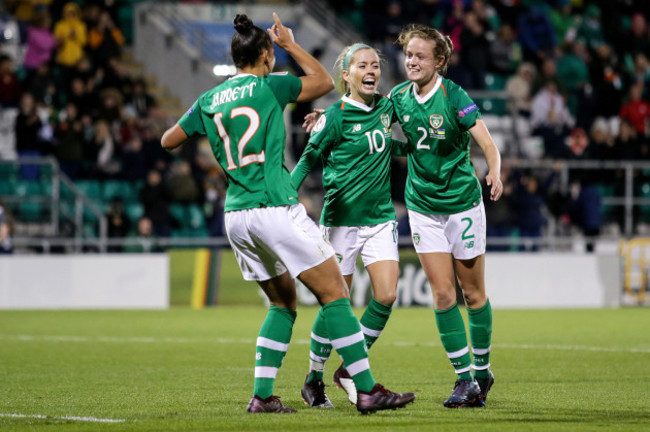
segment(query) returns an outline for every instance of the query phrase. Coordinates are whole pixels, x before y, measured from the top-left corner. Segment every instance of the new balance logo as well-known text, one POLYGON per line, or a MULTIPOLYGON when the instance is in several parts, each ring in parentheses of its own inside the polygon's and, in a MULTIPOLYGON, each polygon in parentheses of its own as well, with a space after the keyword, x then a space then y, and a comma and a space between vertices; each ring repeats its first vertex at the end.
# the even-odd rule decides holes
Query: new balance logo
POLYGON ((469 249, 474 247, 474 241, 470 241, 465 244, 465 248, 469 249))
POLYGON ((361 126, 361 124, 357 124, 353 126, 352 131, 353 132, 357 132, 361 131, 362 124, 361 126))

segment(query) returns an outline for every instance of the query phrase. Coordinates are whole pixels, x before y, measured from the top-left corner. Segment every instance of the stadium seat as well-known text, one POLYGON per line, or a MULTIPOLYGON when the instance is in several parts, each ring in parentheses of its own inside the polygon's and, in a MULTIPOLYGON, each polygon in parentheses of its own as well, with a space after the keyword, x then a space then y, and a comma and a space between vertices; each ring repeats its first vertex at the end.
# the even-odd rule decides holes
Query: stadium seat
POLYGON ((194 230, 201 229, 205 228, 205 218, 203 212, 197 204, 192 204, 187 206, 188 220, 189 227, 194 230))
POLYGON ((109 202, 115 197, 120 197, 125 202, 132 202, 137 201, 137 193, 135 193, 130 183, 126 181, 114 180, 108 180, 103 183, 103 193, 102 197, 105 202, 109 202))
POLYGON ((95 180, 84 180, 75 182, 76 187, 84 194, 89 198, 93 200, 93 201, 97 201, 102 199, 102 191, 100 182, 95 180))
POLYGON ((13 189, 10 194, 22 197, 28 196, 41 195, 42 191, 40 182, 36 181, 15 181, 13 189))
POLYGON ((43 203, 35 201, 24 201, 19 204, 19 220, 27 222, 37 222, 42 220, 43 210, 43 203))
POLYGON ((142 204, 138 203, 126 203, 125 206, 125 211, 127 215, 133 226, 135 226, 140 218, 144 213, 144 209, 142 204))

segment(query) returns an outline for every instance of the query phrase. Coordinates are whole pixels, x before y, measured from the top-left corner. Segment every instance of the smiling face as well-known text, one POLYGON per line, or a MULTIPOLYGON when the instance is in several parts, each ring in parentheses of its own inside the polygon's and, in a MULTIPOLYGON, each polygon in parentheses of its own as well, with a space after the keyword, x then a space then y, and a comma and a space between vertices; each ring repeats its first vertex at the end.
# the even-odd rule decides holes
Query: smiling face
POLYGON ((432 83, 443 60, 434 58, 434 53, 436 46, 436 42, 432 40, 424 39, 417 37, 413 37, 408 43, 405 49, 405 66, 407 78, 417 84, 418 88, 423 89, 432 83))
POLYGON ((351 98, 364 103, 371 101, 373 96, 376 92, 381 74, 379 59, 377 53, 371 49, 366 48, 359 50, 353 54, 353 60, 346 71, 345 69, 342 73, 343 78, 349 86, 351 98))

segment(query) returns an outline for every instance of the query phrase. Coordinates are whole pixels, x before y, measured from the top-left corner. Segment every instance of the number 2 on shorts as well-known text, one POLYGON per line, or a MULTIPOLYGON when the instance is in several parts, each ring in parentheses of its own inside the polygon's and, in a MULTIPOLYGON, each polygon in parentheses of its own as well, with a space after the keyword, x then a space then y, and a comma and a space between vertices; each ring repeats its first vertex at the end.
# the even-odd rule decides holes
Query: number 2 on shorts
POLYGON ((476 237, 472 234, 467 236, 467 233, 471 227, 472 225, 472 219, 470 218, 463 218, 462 217, 461 222, 467 222, 467 226, 463 231, 461 239, 463 240, 467 240, 476 237))

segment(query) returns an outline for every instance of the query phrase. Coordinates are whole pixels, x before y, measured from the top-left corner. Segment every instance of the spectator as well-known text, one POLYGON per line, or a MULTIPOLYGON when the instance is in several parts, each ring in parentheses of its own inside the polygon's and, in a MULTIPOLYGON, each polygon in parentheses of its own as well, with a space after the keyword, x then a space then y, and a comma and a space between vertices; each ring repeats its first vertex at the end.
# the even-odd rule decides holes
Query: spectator
MULTIPOLYGON (((130 221, 126 214, 123 199, 120 197, 113 197, 110 203, 106 213, 108 225, 108 238, 124 238, 128 236, 130 232, 130 221)), ((108 252, 123 252, 123 247, 119 245, 113 245, 108 247, 108 252)))
POLYGON ((509 245, 503 243, 493 244, 489 240, 493 238, 504 240, 510 237, 514 231, 514 198, 513 193, 514 189, 511 179, 509 166, 502 161, 501 178, 504 187, 502 196, 497 202, 490 199, 490 188, 483 179, 483 200, 485 208, 487 224, 486 229, 486 233, 488 240, 487 249, 491 251, 508 251, 509 245))
POLYGON ((155 234, 161 237, 169 237, 171 233, 171 218, 168 206, 169 200, 169 196, 166 188, 162 181, 162 177, 159 171, 152 169, 147 174, 146 182, 141 189, 139 193, 139 198, 144 208, 144 215, 151 219, 155 234))
POLYGON ((580 94, 585 84, 589 82, 589 72, 583 57, 580 54, 584 48, 584 45, 578 42, 575 43, 567 42, 563 45, 561 57, 557 60, 556 67, 556 74, 558 81, 562 82, 564 86, 564 90, 567 95, 567 104, 571 113, 575 116, 577 113, 580 94))
POLYGON ((11 254, 13 251, 11 236, 13 233, 13 219, 11 215, 6 208, 3 201, 0 196, 0 254, 11 254))
POLYGON ((523 50, 524 60, 533 62, 539 65, 543 60, 552 56, 557 43, 555 35, 555 31, 550 20, 547 7, 539 4, 531 5, 528 11, 520 15, 518 22, 519 38, 523 50))
POLYGON ((90 28, 88 36, 88 48, 93 59, 93 63, 98 66, 104 66, 106 61, 111 58, 120 56, 125 41, 122 33, 119 28, 115 25, 110 15, 107 11, 101 11, 98 22, 94 26, 90 28))
POLYGON ((175 203, 188 204, 197 202, 200 195, 199 190, 192 176, 191 167, 190 163, 184 160, 178 160, 172 167, 171 173, 166 182, 166 186, 168 190, 171 201, 175 203))
POLYGON ((508 23, 502 23, 498 30, 494 39, 490 43, 490 70, 495 73, 501 75, 506 76, 514 74, 522 60, 521 46, 517 40, 514 29, 508 23))
POLYGON ((461 67, 465 69, 470 79, 466 86, 470 89, 485 89, 485 76, 487 72, 489 63, 490 46, 486 37, 486 28, 473 11, 465 12, 464 27, 460 35, 460 43, 462 48, 460 51, 460 61, 461 67))
POLYGON ((650 160, 650 146, 645 138, 641 140, 636 129, 629 121, 622 119, 619 126, 619 133, 615 140, 615 146, 621 159, 626 160, 650 160))
POLYGON ((22 87, 15 71, 13 59, 5 54, 0 54, 0 109, 9 107, 14 108, 18 107, 18 106, 22 92, 22 87))
POLYGON ((583 15, 583 19, 579 27, 578 26, 577 38, 584 40, 587 47, 590 51, 596 51, 601 45, 605 43, 603 32, 601 25, 601 11, 599 7, 594 4, 590 4, 586 9, 583 15))
POLYGON ((94 124, 94 135, 91 140, 87 143, 85 160, 91 163, 93 177, 104 178, 108 178, 115 177, 120 171, 120 163, 117 155, 118 151, 118 146, 108 123, 105 120, 99 119, 94 124))
MULTIPOLYGON (((43 125, 37 113, 35 100, 31 93, 26 92, 22 95, 20 103, 20 110, 16 118, 15 123, 16 150, 19 157, 38 157, 42 156, 42 148, 39 133, 43 125)), ((30 164, 21 164, 19 173, 22 180, 37 180, 39 175, 39 169, 38 165, 30 164)))
POLYGON ((45 12, 38 15, 35 19, 32 25, 28 26, 27 35, 26 50, 23 65, 28 76, 31 76, 40 66, 49 62, 52 56, 53 51, 57 45, 57 41, 50 29, 51 23, 51 19, 49 13, 45 12))
POLYGON ((601 44, 597 49, 589 68, 591 82, 593 87, 593 93, 595 97, 595 102, 593 105, 593 114, 596 116, 601 116, 610 121, 616 121, 620 112, 622 102, 625 83, 624 76, 619 67, 615 54, 612 50, 610 45, 606 44, 601 44))
POLYGON ((65 110, 59 114, 59 120, 54 129, 54 135, 56 142, 54 153, 59 162, 62 171, 73 180, 77 178, 84 159, 84 128, 76 106, 71 103, 65 105, 65 110))
POLYGON ((545 210, 548 190, 554 178, 553 174, 549 175, 541 185, 538 176, 530 171, 519 176, 514 197, 514 207, 520 236, 529 240, 524 240, 523 250, 535 252, 539 250, 538 242, 537 240, 541 238, 543 230, 547 225, 547 220, 545 214, 545 210))
POLYGON ((650 103, 642 99, 643 90, 644 86, 642 82, 631 85, 628 91, 628 100, 621 106, 619 116, 621 120, 625 120, 633 126, 639 136, 648 136, 648 123, 650 120, 650 103))
POLYGON ((29 75, 28 75, 23 83, 24 91, 32 93, 37 103, 58 108, 61 106, 59 97, 61 96, 61 92, 57 92, 57 88, 54 80, 52 74, 49 64, 45 63, 40 65, 40 66, 29 75))
POLYGON ((73 2, 69 2, 64 6, 62 18, 55 24, 54 31, 54 35, 57 39, 59 44, 56 60, 57 64, 63 68, 66 82, 69 78, 69 73, 84 55, 84 48, 87 42, 87 29, 85 24, 81 19, 79 6, 73 2))
POLYGON ((545 156, 551 158, 560 158, 565 156, 565 147, 564 140, 569 134, 570 129, 573 125, 573 120, 566 105, 564 97, 558 91, 557 85, 555 81, 549 80, 539 92, 534 96, 531 106, 531 126, 533 129, 533 134, 542 137, 544 145, 545 156))
POLYGON ((135 80, 134 79, 132 93, 127 103, 128 108, 135 113, 140 118, 146 118, 149 114, 150 109, 156 106, 155 99, 148 93, 146 83, 143 78, 139 78, 135 80))
POLYGON ((536 78, 536 70, 534 65, 528 61, 520 64, 515 75, 511 76, 506 82, 505 91, 511 99, 509 103, 513 104, 519 114, 526 117, 530 117, 530 112, 533 93, 532 92, 533 84, 536 78))
POLYGON ((141 181, 145 179, 147 174, 147 159, 143 149, 143 144, 142 139, 136 135, 129 140, 122 153, 122 167, 120 171, 122 178, 133 181, 141 181))
POLYGON ((137 222, 137 232, 129 235, 130 238, 138 240, 138 244, 130 245, 125 248, 124 252, 135 253, 162 252, 162 248, 156 244, 156 237, 153 231, 153 225, 151 219, 145 216, 141 216, 137 222))
POLYGON ((219 165, 215 165, 209 169, 203 183, 205 202, 204 208, 205 208, 206 221, 208 230, 211 236, 216 237, 220 237, 225 235, 224 230, 224 202, 226 194, 227 182, 225 174, 219 165))
POLYGON ((577 16, 573 14, 572 4, 570 0, 556 0, 556 7, 550 10, 549 16, 554 28, 556 40, 559 42, 570 42, 575 40, 577 32, 578 22, 577 16))

